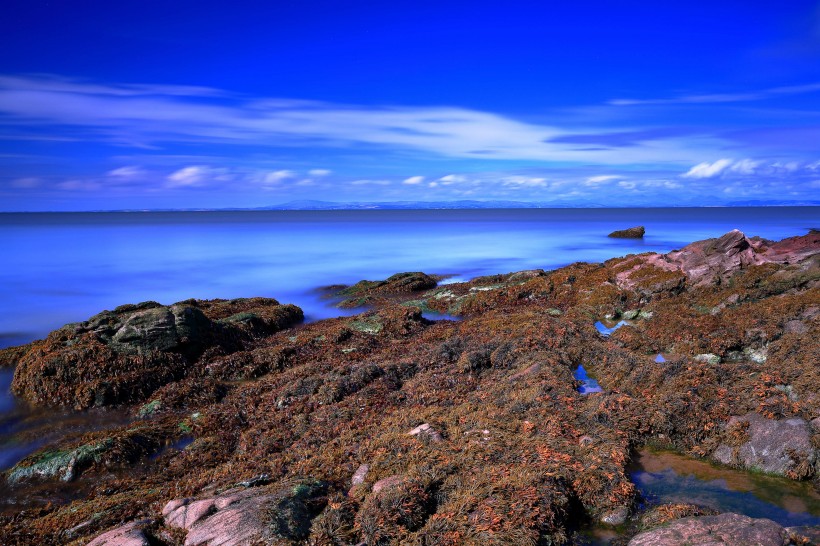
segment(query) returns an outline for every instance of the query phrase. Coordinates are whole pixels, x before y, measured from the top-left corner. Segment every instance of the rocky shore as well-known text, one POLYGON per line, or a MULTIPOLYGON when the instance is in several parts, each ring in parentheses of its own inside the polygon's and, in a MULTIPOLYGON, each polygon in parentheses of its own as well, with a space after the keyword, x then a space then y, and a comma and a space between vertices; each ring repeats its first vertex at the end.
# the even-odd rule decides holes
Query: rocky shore
POLYGON ((437 276, 411 272, 330 290, 344 308, 366 305, 361 314, 304 324, 301 309, 267 298, 128 304, 54 331, 44 340, 0 351, 0 367, 15 367, 12 392, 32 406, 84 412, 126 412, 127 422, 92 431, 70 433, 34 451, 0 477, 0 544, 172 546, 263 544, 361 545, 584 544, 580 529, 594 525, 618 529, 616 544, 648 545, 709 544, 816 544, 820 530, 810 527, 784 527, 772 521, 690 504, 642 504, 626 470, 637 449, 650 444, 726 465, 806 481, 820 492, 820 236, 815 232, 773 243, 735 231, 669 253, 632 255, 597 264, 578 263, 553 271, 531 270, 445 284, 437 276), (585 390, 574 373, 580 366, 596 379, 601 392, 585 390), (601 333, 594 323, 608 318, 620 325, 601 333), (461 320, 429 320, 429 312, 443 313, 461 320))

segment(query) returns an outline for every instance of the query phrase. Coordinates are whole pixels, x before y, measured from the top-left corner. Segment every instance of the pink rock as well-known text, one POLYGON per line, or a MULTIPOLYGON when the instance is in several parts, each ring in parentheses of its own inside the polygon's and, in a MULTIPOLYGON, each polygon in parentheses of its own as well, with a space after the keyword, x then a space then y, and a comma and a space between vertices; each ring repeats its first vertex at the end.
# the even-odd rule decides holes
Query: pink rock
POLYGON ((163 518, 165 517, 182 506, 186 505, 194 499, 187 498, 182 498, 169 501, 165 506, 162 511, 163 518))
POLYGON ((352 477, 351 482, 353 486, 359 485, 363 483, 367 474, 369 471, 369 465, 365 464, 361 464, 355 472, 352 477))
POLYGON ((393 475, 378 481, 373 485, 372 490, 373 493, 377 493, 381 491, 398 485, 404 481, 404 477, 400 475, 393 475))
POLYGON ((206 499, 204 500, 194 501, 180 506, 166 515, 165 520, 166 525, 170 527, 177 527, 190 530, 196 523, 206 518, 216 511, 215 499, 206 499))
POLYGON ((715 516, 691 517, 676 520, 662 527, 641 533, 629 541, 629 546, 678 546, 682 545, 697 546, 782 546, 789 543, 786 531, 779 524, 767 519, 756 519, 733 513, 726 513, 715 516))
POLYGON ((264 543, 268 529, 266 521, 268 508, 274 500, 272 496, 266 495, 242 499, 217 512, 209 517, 194 524, 186 537, 185 546, 239 546, 251 544, 264 543))
POLYGON ((150 546, 147 538, 142 529, 151 520, 143 520, 129 523, 113 529, 97 537, 87 544, 89 546, 150 546))
POLYGON ((408 435, 415 436, 427 436, 431 441, 436 443, 440 442, 444 439, 439 432, 435 430, 432 426, 427 423, 418 426, 409 432, 408 431, 408 435))

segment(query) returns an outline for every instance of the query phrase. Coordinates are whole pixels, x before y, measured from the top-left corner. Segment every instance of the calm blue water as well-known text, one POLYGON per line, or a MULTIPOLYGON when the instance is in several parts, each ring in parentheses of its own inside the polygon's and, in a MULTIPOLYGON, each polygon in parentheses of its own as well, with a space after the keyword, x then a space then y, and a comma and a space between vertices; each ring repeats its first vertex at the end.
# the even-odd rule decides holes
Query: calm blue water
POLYGON ((806 233, 806 229, 820 225, 820 209, 794 208, 438 210, 434 211, 305 211, 0 214, 0 246, 3 250, 3 265, 0 269, 0 347, 31 341, 66 323, 82 320, 100 311, 125 303, 153 300, 166 304, 189 298, 229 298, 265 295, 302 306, 310 320, 342 314, 327 305, 314 289, 325 285, 383 278, 395 272, 420 270, 428 273, 455 274, 460 278, 539 267, 551 269, 577 261, 600 261, 627 253, 672 250, 698 239, 718 236, 734 228, 773 239, 806 233), (648 230, 644 240, 618 240, 605 237, 611 230, 643 224, 648 230))

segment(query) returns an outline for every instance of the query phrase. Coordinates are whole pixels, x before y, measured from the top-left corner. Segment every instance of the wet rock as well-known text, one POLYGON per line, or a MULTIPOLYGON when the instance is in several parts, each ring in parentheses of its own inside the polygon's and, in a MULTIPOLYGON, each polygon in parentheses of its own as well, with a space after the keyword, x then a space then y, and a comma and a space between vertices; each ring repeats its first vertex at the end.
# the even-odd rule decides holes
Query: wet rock
POLYGON ((793 537, 796 544, 802 544, 810 546, 820 545, 820 526, 797 526, 786 528, 786 531, 793 537))
POLYGON ((746 428, 748 440, 736 447, 723 443, 713 452, 712 457, 721 463, 799 479, 813 476, 816 453, 811 441, 811 428, 805 420, 797 418, 782 420, 770 420, 756 413, 750 413, 740 417, 732 417, 727 424, 727 428, 742 426, 746 428))
POLYGON ((653 529, 669 522, 687 517, 698 516, 707 516, 718 515, 717 511, 713 509, 692 504, 682 503, 666 503, 647 509, 639 518, 638 525, 640 530, 644 530, 653 529))
POLYGON ((600 516, 600 522, 606 525, 617 526, 624 524, 629 516, 629 508, 622 506, 606 512, 600 516))
POLYGON ((151 523, 149 519, 140 521, 133 522, 113 529, 93 539, 87 546, 150 546, 153 544, 143 530, 145 526, 151 523))
POLYGON ((115 443, 111 438, 106 440, 82 445, 73 449, 63 450, 52 449, 39 452, 25 459, 12 468, 7 477, 8 483, 13 485, 24 480, 37 479, 49 479, 58 477, 63 481, 72 481, 87 467, 99 461, 103 453, 112 448, 115 443))
POLYGON ((756 519, 733 513, 726 513, 714 516, 689 517, 673 521, 665 526, 638 534, 629 542, 629 546, 750 546, 782 546, 788 543, 788 534, 783 527, 768 519, 756 519))
POLYGON ((616 238, 643 238, 645 234, 645 226, 636 226, 622 230, 617 230, 610 233, 607 237, 616 238))

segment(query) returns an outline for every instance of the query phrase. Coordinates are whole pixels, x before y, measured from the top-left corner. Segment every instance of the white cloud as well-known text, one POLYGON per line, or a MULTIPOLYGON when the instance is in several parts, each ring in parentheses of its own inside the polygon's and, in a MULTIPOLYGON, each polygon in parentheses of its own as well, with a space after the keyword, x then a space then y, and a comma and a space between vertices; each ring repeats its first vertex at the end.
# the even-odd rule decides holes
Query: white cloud
MULTIPOLYGON (((622 145, 581 146, 560 138, 577 134, 572 128, 524 121, 494 113, 450 106, 410 106, 378 107, 268 98, 252 100, 213 89, 124 84, 96 84, 53 77, 0 77, 0 112, 5 125, 29 130, 36 125, 72 127, 72 133, 83 138, 128 146, 149 146, 164 143, 229 143, 253 146, 334 146, 363 145, 385 149, 414 150, 447 157, 487 160, 525 160, 620 164, 657 161, 666 162, 693 161, 726 141, 713 137, 668 137, 622 145), (204 102, 203 96, 215 98, 204 102)), ((619 127, 608 127, 607 132, 618 131, 619 127)))
POLYGON ((266 173, 262 176, 262 183, 266 185, 276 185, 281 183, 286 180, 296 178, 298 174, 293 171, 289 170, 280 170, 266 173))
POLYGON ((308 171, 308 175, 315 177, 322 177, 330 175, 333 171, 326 169, 312 169, 308 171))
POLYGON ((630 189, 635 189, 637 185, 635 182, 629 181, 622 181, 618 183, 618 186, 622 188, 632 190, 630 189))
POLYGON ((424 176, 411 176, 413 177, 406 178, 402 183, 406 185, 416 185, 420 184, 424 182, 425 178, 424 176))
POLYGON ((586 186, 597 186, 609 182, 623 178, 617 175, 600 175, 586 178, 586 179, 582 184, 586 186))
POLYGON ((807 165, 806 166, 807 169, 812 171, 816 171, 820 170, 820 161, 816 161, 807 165))
POLYGON ((502 185, 510 187, 546 187, 548 184, 545 178, 521 176, 509 176, 501 179, 502 185))
POLYGON ((687 172, 681 175, 686 178, 711 178, 717 176, 732 164, 732 159, 721 159, 712 163, 704 162, 693 167, 687 172))
POLYGON ((130 179, 137 178, 145 176, 146 172, 142 168, 135 166, 125 166, 119 168, 108 171, 107 175, 111 177, 126 179, 130 179))
POLYGON ((762 162, 748 159, 745 159, 737 161, 731 165, 731 170, 737 173, 747 175, 754 174, 757 169, 761 166, 762 162))
POLYGON ((178 170, 171 174, 167 178, 168 186, 181 188, 184 187, 194 187, 203 185, 207 180, 211 171, 208 167, 202 166, 189 166, 178 170))
POLYGON ((462 175, 451 174, 442 177, 438 179, 438 182, 443 185, 450 185, 463 183, 467 181, 466 177, 462 175))
POLYGON ((820 83, 812 83, 803 85, 778 87, 748 92, 704 94, 695 94, 671 98, 655 99, 617 99, 609 101, 609 104, 617 106, 652 105, 675 104, 693 104, 739 102, 761 100, 775 97, 811 93, 820 91, 820 83))
POLYGON ((360 180, 351 181, 351 185, 358 186, 374 185, 379 186, 385 186, 390 185, 390 181, 386 180, 375 180, 364 179, 360 180))

